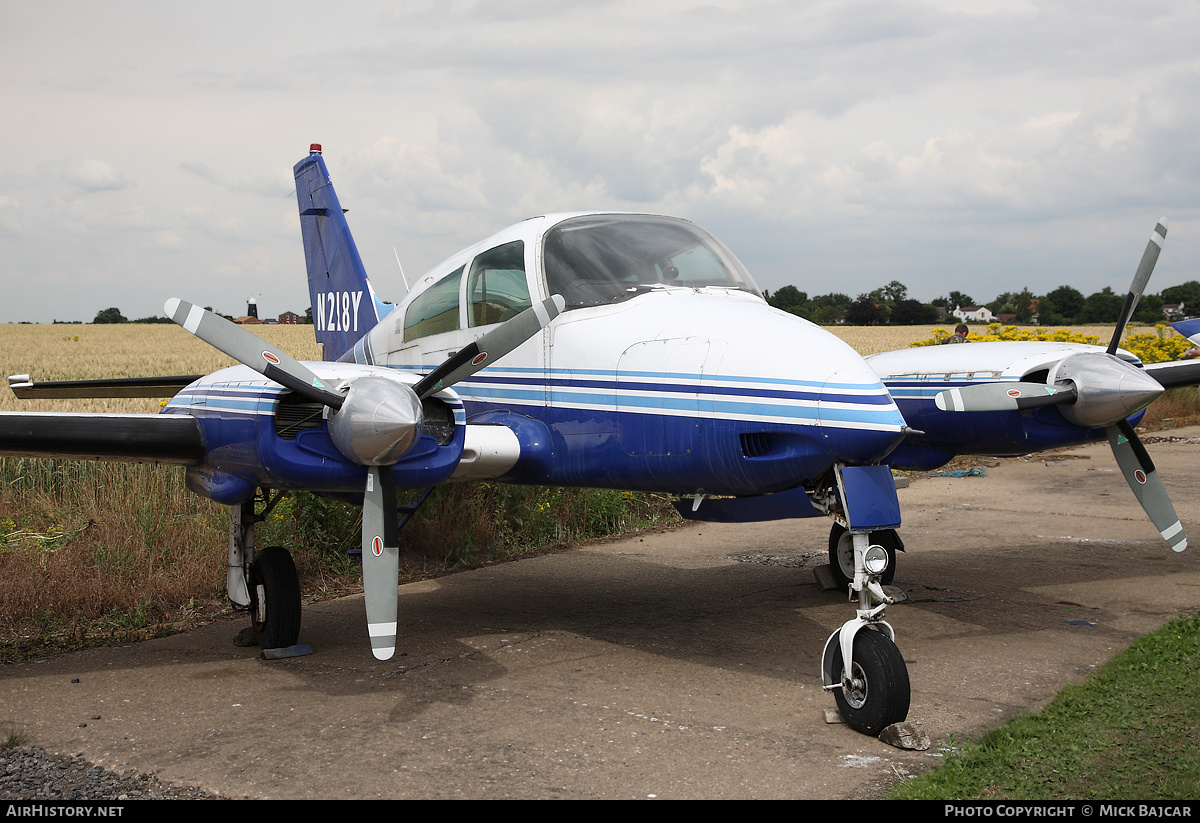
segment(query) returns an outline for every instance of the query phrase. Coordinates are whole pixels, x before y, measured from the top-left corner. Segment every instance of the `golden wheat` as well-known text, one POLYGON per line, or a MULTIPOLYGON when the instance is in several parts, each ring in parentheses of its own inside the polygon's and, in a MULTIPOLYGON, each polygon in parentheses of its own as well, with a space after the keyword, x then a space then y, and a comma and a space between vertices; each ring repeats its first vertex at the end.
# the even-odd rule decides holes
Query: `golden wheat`
MULTIPOLYGON (((4 375, 29 374, 34 381, 43 381, 203 374, 234 364, 233 360, 174 324, 52 325, 0 324, 0 369, 4 375)), ((0 410, 129 413, 154 413, 160 409, 159 399, 107 399, 18 401, 6 387, 0 391, 0 410)), ((320 360, 320 353, 311 325, 266 325, 251 327, 254 332, 300 360, 320 360)))

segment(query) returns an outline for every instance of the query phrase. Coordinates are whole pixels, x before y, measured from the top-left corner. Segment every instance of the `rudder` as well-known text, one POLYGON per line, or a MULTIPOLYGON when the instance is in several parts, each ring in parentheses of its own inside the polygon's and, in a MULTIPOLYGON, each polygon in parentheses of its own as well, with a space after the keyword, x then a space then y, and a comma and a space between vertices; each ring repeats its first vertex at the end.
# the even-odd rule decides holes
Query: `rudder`
POLYGON ((324 360, 336 360, 345 354, 392 309, 392 305, 379 300, 372 289, 360 256, 325 166, 319 144, 313 144, 307 157, 295 165, 294 173, 316 341, 322 345, 324 360))

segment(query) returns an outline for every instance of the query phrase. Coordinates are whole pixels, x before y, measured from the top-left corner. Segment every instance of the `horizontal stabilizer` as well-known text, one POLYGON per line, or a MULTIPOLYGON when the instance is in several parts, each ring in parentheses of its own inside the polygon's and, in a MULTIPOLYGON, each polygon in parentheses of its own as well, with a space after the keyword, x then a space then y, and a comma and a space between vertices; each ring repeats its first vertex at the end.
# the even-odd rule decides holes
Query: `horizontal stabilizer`
POLYGON ((1170 325, 1176 331, 1186 337, 1194 343, 1200 346, 1200 318, 1193 318, 1193 319, 1176 322, 1170 325))
POLYGON ((32 382, 27 375, 14 375, 9 377, 9 385, 15 396, 20 399, 138 398, 171 397, 204 375, 192 375, 84 380, 32 382))
POLYGON ((189 416, 153 414, 89 414, 0 412, 0 454, 42 458, 82 459, 124 462, 140 462, 189 465, 198 462, 205 456, 205 448, 197 420, 189 416))

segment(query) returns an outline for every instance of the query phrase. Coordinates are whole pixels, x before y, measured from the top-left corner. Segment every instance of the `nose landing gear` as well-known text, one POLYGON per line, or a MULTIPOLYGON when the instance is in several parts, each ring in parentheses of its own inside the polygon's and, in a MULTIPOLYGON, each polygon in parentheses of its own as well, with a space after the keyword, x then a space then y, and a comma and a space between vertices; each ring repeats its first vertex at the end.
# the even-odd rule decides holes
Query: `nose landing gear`
POLYGON ((899 506, 889 468, 885 466, 849 467, 835 466, 836 487, 811 495, 812 503, 836 521, 830 538, 830 558, 835 578, 843 582, 852 598, 857 595, 857 614, 828 638, 821 659, 823 689, 834 692, 835 701, 846 723, 855 730, 876 737, 885 727, 906 720, 912 694, 906 665, 894 641, 895 631, 882 617, 887 606, 895 601, 882 590, 894 575, 895 553, 898 542, 893 528, 899 525, 899 506))

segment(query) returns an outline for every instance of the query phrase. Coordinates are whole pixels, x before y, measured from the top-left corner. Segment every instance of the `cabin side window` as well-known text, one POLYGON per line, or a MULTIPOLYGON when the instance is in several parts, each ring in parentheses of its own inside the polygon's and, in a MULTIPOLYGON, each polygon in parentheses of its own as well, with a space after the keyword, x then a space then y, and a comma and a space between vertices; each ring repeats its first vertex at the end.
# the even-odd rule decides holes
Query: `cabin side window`
POLYGON ((459 329, 459 291, 464 267, 460 267, 454 272, 440 280, 412 301, 405 312, 403 340, 406 342, 431 335, 459 329))
POLYGON ((472 263, 467 283, 467 294, 469 325, 473 327, 504 322, 532 305, 526 278, 523 241, 515 241, 497 247, 479 254, 472 263))

